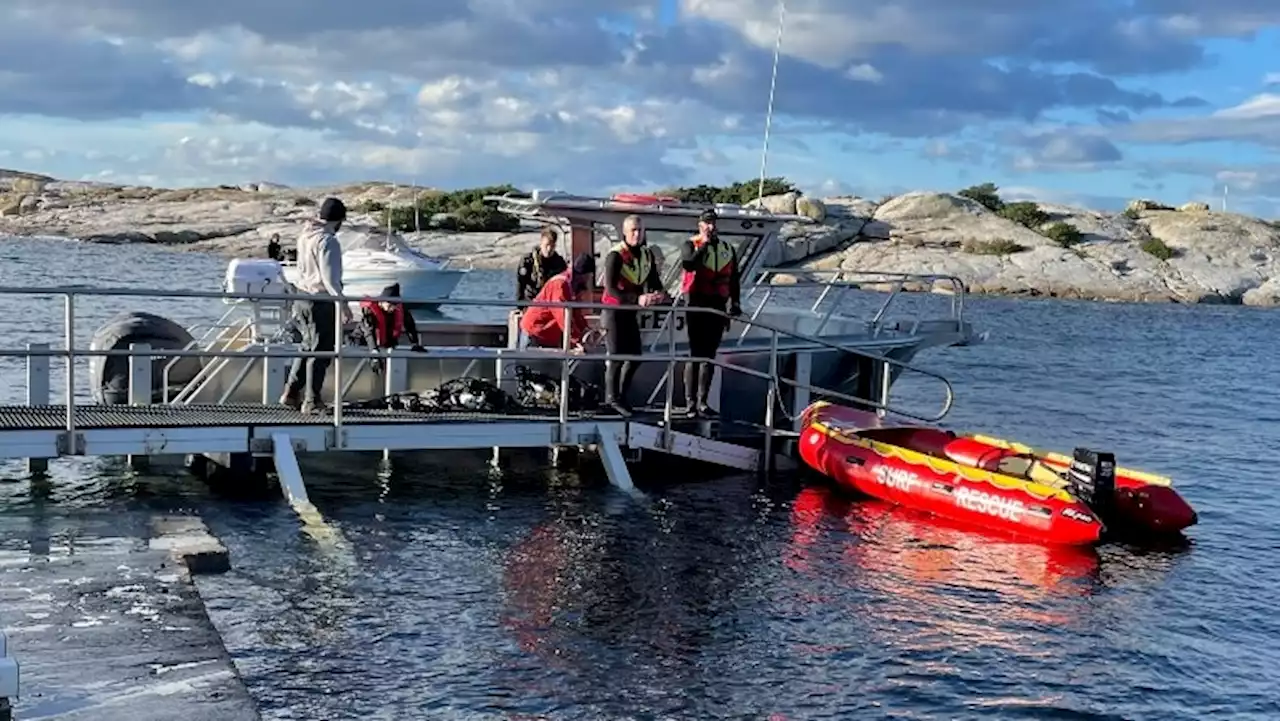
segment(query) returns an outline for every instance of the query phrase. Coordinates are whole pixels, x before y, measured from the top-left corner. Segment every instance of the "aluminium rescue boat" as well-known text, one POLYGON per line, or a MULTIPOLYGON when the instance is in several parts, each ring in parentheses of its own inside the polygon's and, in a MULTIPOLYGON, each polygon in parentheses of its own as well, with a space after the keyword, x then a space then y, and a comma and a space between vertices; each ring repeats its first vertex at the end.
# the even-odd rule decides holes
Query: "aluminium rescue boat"
POLYGON ((863 494, 961 522, 1053 544, 1087 545, 1102 541, 1105 533, 1142 536, 1175 534, 1197 522, 1197 514, 1173 488, 1169 478, 1115 466, 1114 455, 1077 447, 1072 456, 1038 450, 1012 442, 981 435, 961 435, 935 426, 882 419, 877 414, 819 401, 803 411, 799 453, 810 467, 863 494))

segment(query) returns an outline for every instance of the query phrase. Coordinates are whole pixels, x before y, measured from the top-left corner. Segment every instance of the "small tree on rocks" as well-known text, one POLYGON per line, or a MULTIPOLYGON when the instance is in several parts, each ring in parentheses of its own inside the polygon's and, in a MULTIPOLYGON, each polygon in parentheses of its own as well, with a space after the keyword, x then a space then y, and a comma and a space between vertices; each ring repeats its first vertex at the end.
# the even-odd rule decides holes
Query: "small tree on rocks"
POLYGON ((998 193, 998 187, 994 184, 989 182, 959 190, 957 195, 974 201, 985 207, 992 212, 1000 212, 1004 207, 1004 203, 998 193))

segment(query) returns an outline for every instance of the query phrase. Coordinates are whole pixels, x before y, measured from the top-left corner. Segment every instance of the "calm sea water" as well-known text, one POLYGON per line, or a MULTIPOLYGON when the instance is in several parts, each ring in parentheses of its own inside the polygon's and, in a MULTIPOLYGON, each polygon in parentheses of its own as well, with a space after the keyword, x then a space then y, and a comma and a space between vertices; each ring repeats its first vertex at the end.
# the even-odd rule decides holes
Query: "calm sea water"
MULTIPOLYGON (((313 498, 329 526, 309 533, 279 499, 230 500, 177 471, 135 476, 108 459, 58 462, 48 489, 32 489, 16 464, 1 465, 0 542, 8 550, 35 544, 40 527, 86 536, 146 537, 145 517, 154 512, 199 512, 231 550, 235 571, 200 583, 215 620, 266 718, 277 719, 969 719, 1272 719, 1280 717, 1280 626, 1276 616, 1279 506, 1267 457, 1278 441, 1280 365, 1274 362, 1276 314, 1252 309, 993 300, 970 300, 970 317, 992 335, 985 345, 928 352, 918 362, 950 375, 959 396, 949 424, 1059 448, 1087 445, 1114 450, 1122 463, 1172 475, 1201 516, 1187 549, 1102 548, 1098 553, 1053 551, 936 525, 913 513, 841 498, 817 485, 781 483, 765 488, 748 477, 638 479, 649 497, 639 502, 610 491, 597 468, 552 472, 526 460, 499 477, 487 473, 478 454, 413 454, 386 470, 367 458, 342 457, 307 471, 313 498)), ((217 289, 226 261, 215 257, 39 240, 4 240, 0 245, 2 285, 88 284, 217 289)), ((61 301, 0 298, 4 348, 60 340, 61 301)), ((219 303, 121 301, 82 303, 83 338, 118 310, 142 307, 188 323, 217 318, 219 303)), ((0 362, 0 401, 23 399, 22 363, 0 362)), ((476 273, 460 295, 509 293, 504 275, 476 273)), ((899 395, 923 410, 938 399, 935 387, 903 381, 899 395)), ((850 299, 851 312, 879 303, 879 295, 850 299)), ((904 307, 943 302, 915 296, 904 307)))

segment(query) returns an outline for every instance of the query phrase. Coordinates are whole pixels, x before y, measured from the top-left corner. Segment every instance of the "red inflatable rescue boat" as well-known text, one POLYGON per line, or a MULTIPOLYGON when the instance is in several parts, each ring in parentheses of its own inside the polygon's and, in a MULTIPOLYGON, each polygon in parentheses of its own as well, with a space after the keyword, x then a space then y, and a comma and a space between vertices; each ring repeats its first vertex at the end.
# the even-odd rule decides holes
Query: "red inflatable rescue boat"
POLYGON ((1104 532, 1134 536, 1172 535, 1198 522, 1196 512, 1177 494, 1168 478, 1115 466, 1114 455, 1078 448, 1072 456, 1036 450, 1017 443, 979 435, 962 435, 934 426, 882 419, 876 414, 819 401, 804 410, 799 452, 808 465, 843 485, 867 495, 965 523, 1053 544, 1088 545, 1102 540, 1104 532))

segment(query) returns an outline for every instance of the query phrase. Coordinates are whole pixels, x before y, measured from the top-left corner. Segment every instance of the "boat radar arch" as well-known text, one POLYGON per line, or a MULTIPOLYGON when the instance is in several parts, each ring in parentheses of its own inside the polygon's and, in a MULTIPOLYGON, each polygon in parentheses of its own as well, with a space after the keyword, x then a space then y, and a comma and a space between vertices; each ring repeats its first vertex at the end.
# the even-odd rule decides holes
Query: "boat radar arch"
POLYGON ((585 217, 589 215, 638 215, 646 219, 668 218, 696 223, 696 218, 708 209, 714 210, 722 221, 732 223, 736 221, 753 224, 818 223, 814 219, 803 215, 774 213, 763 207, 748 207, 735 204, 682 202, 672 197, 653 194, 621 193, 608 197, 577 195, 561 190, 536 189, 527 195, 511 193, 484 197, 484 201, 495 205, 500 212, 528 219, 556 217, 585 217))

